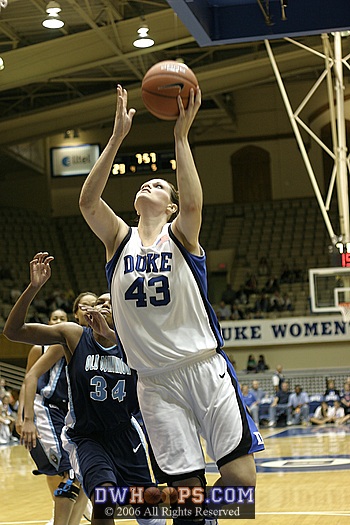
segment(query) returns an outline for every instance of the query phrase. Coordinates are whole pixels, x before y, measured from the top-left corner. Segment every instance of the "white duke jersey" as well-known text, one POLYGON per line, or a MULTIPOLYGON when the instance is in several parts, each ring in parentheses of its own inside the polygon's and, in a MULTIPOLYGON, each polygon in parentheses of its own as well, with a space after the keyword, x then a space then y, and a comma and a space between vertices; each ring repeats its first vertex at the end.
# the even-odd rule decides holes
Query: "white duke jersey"
POLYGON ((129 366, 137 370, 140 375, 158 374, 160 370, 180 367, 184 360, 198 360, 207 353, 223 346, 222 335, 216 315, 208 299, 207 284, 206 257, 204 251, 200 257, 189 253, 174 235, 168 222, 164 227, 152 246, 143 246, 136 227, 131 228, 112 258, 106 265, 106 272, 110 290, 116 333, 125 351, 129 366))

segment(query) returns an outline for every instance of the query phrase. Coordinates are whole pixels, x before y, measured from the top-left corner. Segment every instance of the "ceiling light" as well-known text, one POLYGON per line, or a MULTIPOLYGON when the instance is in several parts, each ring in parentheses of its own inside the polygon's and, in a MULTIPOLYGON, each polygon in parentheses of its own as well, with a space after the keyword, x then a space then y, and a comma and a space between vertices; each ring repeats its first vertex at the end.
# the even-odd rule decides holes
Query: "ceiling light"
POLYGON ((138 37, 133 43, 134 46, 138 48, 146 48, 150 47, 154 45, 154 41, 153 39, 149 37, 148 33, 149 29, 147 25, 144 25, 139 28, 137 32, 139 36, 138 37))
POLYGON ((0 71, 4 69, 5 66, 4 63, 3 59, 0 57, 0 71))
POLYGON ((45 28, 54 29, 58 29, 64 26, 64 22, 61 19, 59 14, 61 10, 59 3, 55 1, 49 1, 47 6, 46 11, 48 15, 46 19, 42 22, 42 24, 45 28))

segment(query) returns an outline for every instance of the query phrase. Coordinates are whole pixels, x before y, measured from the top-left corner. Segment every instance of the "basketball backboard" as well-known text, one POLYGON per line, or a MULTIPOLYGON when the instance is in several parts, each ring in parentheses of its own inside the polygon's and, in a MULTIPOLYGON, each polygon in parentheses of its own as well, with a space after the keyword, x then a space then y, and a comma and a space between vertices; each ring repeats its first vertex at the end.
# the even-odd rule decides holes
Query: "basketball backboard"
POLYGON ((166 0, 194 37, 200 46, 206 46, 228 44, 280 38, 287 36, 292 37, 349 30, 350 21, 350 0, 289 0, 236 0, 166 0))
POLYGON ((350 268, 334 267, 328 268, 319 268, 309 269, 310 304, 313 313, 323 313, 327 312, 342 313, 342 304, 346 303, 350 303, 350 268))

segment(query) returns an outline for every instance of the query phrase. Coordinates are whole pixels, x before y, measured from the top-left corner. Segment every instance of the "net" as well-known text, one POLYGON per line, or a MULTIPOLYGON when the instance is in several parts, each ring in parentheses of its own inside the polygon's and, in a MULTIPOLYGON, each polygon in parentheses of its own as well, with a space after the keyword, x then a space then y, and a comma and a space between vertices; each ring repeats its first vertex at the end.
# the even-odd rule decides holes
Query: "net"
POLYGON ((350 302, 342 302, 338 305, 342 315, 344 322, 349 322, 350 320, 350 302))

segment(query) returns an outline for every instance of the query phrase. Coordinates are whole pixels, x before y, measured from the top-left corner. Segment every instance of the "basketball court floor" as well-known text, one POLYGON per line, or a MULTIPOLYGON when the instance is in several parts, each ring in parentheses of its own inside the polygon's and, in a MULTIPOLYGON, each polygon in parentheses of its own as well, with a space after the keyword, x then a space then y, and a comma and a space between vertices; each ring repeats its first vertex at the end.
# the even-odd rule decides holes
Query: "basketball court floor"
MULTIPOLYGON (((350 523, 350 500, 349 496, 350 470, 350 426, 327 426, 316 427, 297 427, 262 429, 266 450, 256 455, 258 478, 256 494, 256 513, 255 524, 260 525, 345 525, 350 523)), ((0 525, 43 525, 51 518, 52 506, 48 489, 44 477, 36 477, 31 474, 33 464, 27 451, 21 445, 0 445, 0 477, 1 481, 0 502, 0 525)), ((213 484, 217 477, 216 466, 207 457, 207 475, 209 484, 213 484)), ((234 520, 222 519, 220 525, 229 525, 234 520)), ((120 525, 131 525, 131 520, 119 520, 120 525)), ((253 520, 241 519, 237 522, 243 525, 253 520)), ((81 525, 88 523, 84 518, 81 525)))

